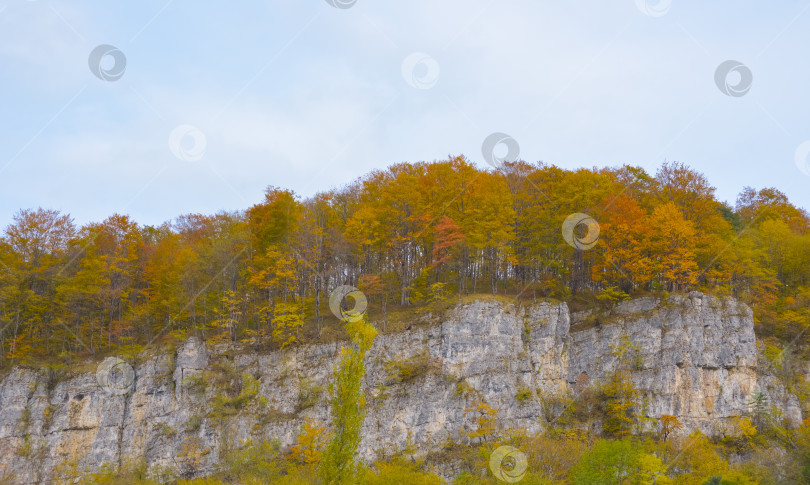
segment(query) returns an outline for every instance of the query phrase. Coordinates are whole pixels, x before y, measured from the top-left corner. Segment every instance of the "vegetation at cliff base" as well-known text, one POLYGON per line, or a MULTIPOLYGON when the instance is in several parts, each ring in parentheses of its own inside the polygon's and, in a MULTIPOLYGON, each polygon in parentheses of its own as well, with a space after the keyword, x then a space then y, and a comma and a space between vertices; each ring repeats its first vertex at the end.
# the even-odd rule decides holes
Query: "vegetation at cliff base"
MULTIPOLYGON (((318 469, 324 465, 322 452, 325 446, 322 440, 313 453, 303 454, 295 446, 286 451, 276 442, 246 442, 228 454, 222 470, 201 479, 181 479, 167 471, 161 478, 155 478, 155 471, 148 472, 144 465, 130 464, 119 470, 108 468, 98 473, 85 473, 82 484, 141 484, 174 483, 182 485, 357 483, 373 485, 434 484, 449 483, 463 485, 504 483, 497 467, 514 467, 514 461, 505 460, 493 464, 492 457, 500 447, 510 446, 524 456, 526 465, 511 483, 550 485, 554 484, 597 485, 631 484, 694 485, 718 484, 737 485, 805 483, 810 479, 810 467, 801 465, 801 456, 810 449, 810 422, 806 421, 800 428, 788 432, 786 439, 801 446, 787 453, 774 453, 767 443, 775 437, 774 431, 765 428, 746 434, 745 426, 731 425, 725 428, 725 438, 711 439, 698 431, 667 436, 653 430, 630 437, 612 438, 602 436, 576 422, 564 425, 553 424, 543 433, 531 436, 519 430, 504 428, 496 418, 482 435, 473 433, 468 441, 456 443, 449 442, 442 448, 426 455, 412 447, 370 464, 358 462, 352 473, 337 481, 322 480, 318 469), (731 458, 742 451, 748 458, 747 462, 733 464, 731 458)), ((310 443, 311 430, 302 429, 298 442, 310 443)))

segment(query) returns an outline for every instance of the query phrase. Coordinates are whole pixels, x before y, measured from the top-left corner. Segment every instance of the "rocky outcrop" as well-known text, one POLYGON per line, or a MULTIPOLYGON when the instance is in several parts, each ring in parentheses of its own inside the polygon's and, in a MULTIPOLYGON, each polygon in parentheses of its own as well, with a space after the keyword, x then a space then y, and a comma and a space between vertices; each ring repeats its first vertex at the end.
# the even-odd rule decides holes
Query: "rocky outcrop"
POLYGON ((697 293, 686 296, 675 296, 662 304, 655 298, 642 298, 619 304, 610 314, 610 324, 578 332, 572 332, 572 353, 568 370, 568 380, 573 383, 580 374, 587 373, 591 378, 601 379, 618 365, 618 352, 610 351, 622 346, 630 355, 633 381, 642 394, 647 416, 656 417, 665 414, 678 416, 687 429, 699 429, 710 435, 722 432, 727 417, 742 415, 747 409, 754 392, 763 392, 769 402, 782 410, 788 422, 797 425, 801 422, 801 411, 797 397, 787 393, 773 376, 757 372, 758 353, 753 326, 753 315, 750 308, 731 299, 722 300, 697 293))
MULTIPOLYGON (((674 296, 663 302, 651 297, 624 302, 607 314, 571 313, 565 303, 543 302, 524 308, 487 300, 458 306, 434 324, 418 325, 410 332, 379 335, 367 357, 366 391, 369 399, 360 452, 369 460, 414 444, 424 451, 461 436, 473 426, 467 409, 477 400, 497 409, 500 425, 539 433, 560 412, 548 403, 575 394, 590 382, 600 381, 619 366, 621 354, 644 401, 642 412, 653 419, 663 414, 678 415, 687 430, 698 428, 709 434, 719 432, 729 418, 746 412, 751 395, 761 390, 793 425, 801 421, 799 402, 774 377, 757 372, 758 357, 751 309, 734 301, 694 293, 674 296)), ((340 344, 312 345, 265 354, 247 353, 225 344, 207 346, 192 337, 172 355, 149 356, 136 365, 133 386, 116 388, 91 372, 54 384, 43 371, 17 367, 0 382, 0 483, 43 483, 108 464, 114 467, 131 460, 145 461, 154 474, 201 476, 216 469, 224 450, 246 440, 278 439, 282 445, 293 444, 304 420, 330 423, 326 391, 340 344)), ((104 369, 115 368, 115 362, 105 362, 104 369)))

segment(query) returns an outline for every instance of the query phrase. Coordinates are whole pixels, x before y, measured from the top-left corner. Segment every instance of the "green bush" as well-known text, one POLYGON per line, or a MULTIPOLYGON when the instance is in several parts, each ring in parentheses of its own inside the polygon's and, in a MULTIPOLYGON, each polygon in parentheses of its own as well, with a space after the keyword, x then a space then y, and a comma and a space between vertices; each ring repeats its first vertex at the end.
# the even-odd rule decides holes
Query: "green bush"
POLYGON ((429 374, 438 372, 438 365, 430 359, 427 353, 423 352, 412 357, 404 361, 393 360, 386 363, 384 367, 386 374, 386 384, 408 383, 418 378, 423 377, 429 374))
POLYGON ((532 399, 533 395, 532 390, 525 386, 520 386, 514 398, 522 405, 525 405, 532 399))
POLYGON ((265 480, 257 483, 276 483, 273 481, 286 473, 288 465, 280 451, 281 446, 279 441, 269 442, 265 440, 258 444, 249 440, 242 443, 241 447, 228 453, 225 458, 226 467, 225 479, 231 483, 248 482, 252 480, 265 480))
POLYGON ((147 478, 147 467, 145 462, 138 462, 126 464, 120 469, 110 464, 103 465, 99 471, 84 477, 81 483, 92 485, 117 485, 121 484, 132 485, 158 485, 162 482, 153 479, 147 478))
POLYGON ((249 402, 258 395, 259 381, 246 373, 242 375, 241 387, 238 394, 234 397, 229 397, 228 395, 221 393, 215 396, 210 415, 214 418, 220 418, 237 414, 241 410, 246 407, 249 402))
POLYGON ((313 385, 309 380, 302 380, 300 386, 299 386, 298 401, 296 409, 298 412, 312 407, 319 402, 324 390, 322 386, 313 385))
POLYGON ((367 485, 442 485, 444 482, 440 477, 432 473, 428 473, 418 469, 413 463, 408 463, 403 460, 398 460, 392 463, 380 463, 376 464, 377 471, 366 470, 363 475, 362 482, 367 485))
POLYGON ((463 377, 457 381, 454 392, 454 395, 458 398, 475 396, 477 393, 476 389, 469 384, 463 377))
POLYGON ((657 456, 645 452, 638 444, 628 440, 620 440, 612 441, 600 440, 584 455, 580 463, 575 466, 571 473, 570 482, 575 485, 601 485, 655 483, 659 479, 667 480, 666 474, 667 468, 657 456))
POLYGON ((195 373, 183 379, 182 384, 188 391, 197 394, 204 394, 207 387, 207 383, 205 378, 202 373, 195 373))
POLYGON ((199 414, 193 414, 189 419, 186 424, 186 432, 196 432, 201 427, 203 419, 199 414))

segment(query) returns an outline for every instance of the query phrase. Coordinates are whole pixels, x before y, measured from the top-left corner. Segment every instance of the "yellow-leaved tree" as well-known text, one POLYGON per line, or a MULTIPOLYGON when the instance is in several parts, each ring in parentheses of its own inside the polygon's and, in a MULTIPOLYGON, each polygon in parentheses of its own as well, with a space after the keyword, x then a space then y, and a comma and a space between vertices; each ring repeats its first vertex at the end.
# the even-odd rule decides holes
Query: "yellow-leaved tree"
POLYGON ((314 464, 320 462, 322 454, 322 449, 325 443, 326 433, 326 428, 308 419, 303 425, 297 439, 297 443, 290 448, 290 458, 299 463, 306 465, 314 464))
POLYGON ((673 433, 675 433, 682 428, 682 424, 676 416, 666 414, 662 414, 659 419, 661 428, 661 437, 662 441, 666 441, 669 436, 673 433))

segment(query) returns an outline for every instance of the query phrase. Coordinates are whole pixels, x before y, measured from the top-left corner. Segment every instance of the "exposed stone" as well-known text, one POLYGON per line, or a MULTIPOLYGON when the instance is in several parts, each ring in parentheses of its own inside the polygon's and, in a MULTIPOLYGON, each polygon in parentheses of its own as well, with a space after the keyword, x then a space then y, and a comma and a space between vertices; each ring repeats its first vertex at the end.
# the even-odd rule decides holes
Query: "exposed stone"
MULTIPOLYGON (((803 418, 799 402, 774 376, 760 371, 751 309, 734 301, 694 293, 673 296, 663 303, 651 297, 622 302, 608 314, 581 312, 571 316, 565 303, 541 302, 525 309, 486 300, 459 306, 448 313, 438 325, 421 326, 405 333, 379 335, 369 352, 364 386, 369 399, 360 452, 368 461, 415 443, 423 453, 470 430, 471 416, 464 412, 478 399, 497 409, 501 425, 538 433, 548 424, 541 398, 561 397, 580 391, 586 384, 603 379, 618 366, 617 350, 624 349, 632 359, 631 378, 646 400, 646 416, 677 415, 687 430, 700 429, 709 434, 718 432, 728 418, 745 413, 752 394, 761 390, 794 426, 803 418), (392 374, 393 363, 418 363, 417 376, 403 379, 392 374)), ((210 347, 191 337, 171 356, 153 356, 136 366, 134 387, 126 395, 112 395, 101 387, 94 373, 82 374, 49 388, 47 374, 18 367, 0 381, 0 483, 49 483, 56 476, 64 476, 73 461, 78 470, 97 470, 106 463, 117 467, 128 461, 145 460, 152 471, 168 470, 177 476, 190 477, 211 473, 221 461, 223 449, 245 440, 278 439, 285 447, 293 443, 305 419, 330 424, 327 389, 339 351, 339 344, 311 345, 265 354, 243 352, 223 343, 210 347), (243 373, 258 380, 258 393, 240 409, 216 407, 241 392, 243 373)))

